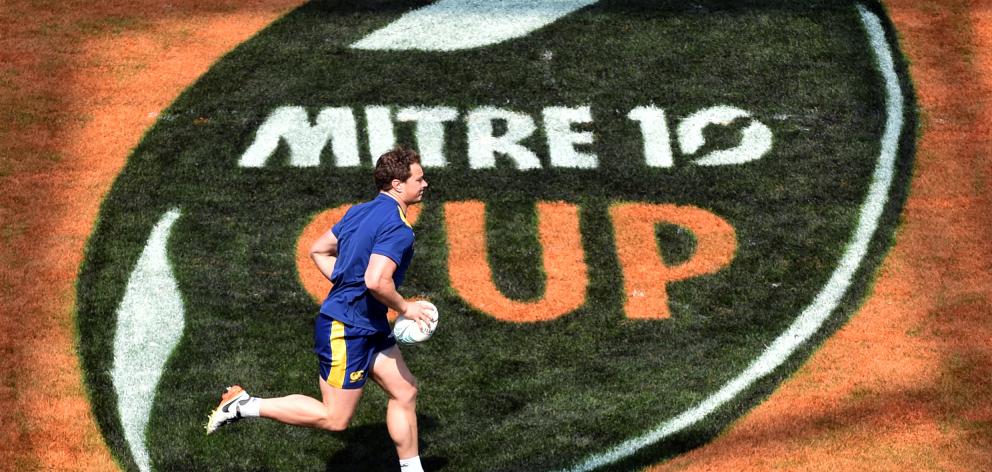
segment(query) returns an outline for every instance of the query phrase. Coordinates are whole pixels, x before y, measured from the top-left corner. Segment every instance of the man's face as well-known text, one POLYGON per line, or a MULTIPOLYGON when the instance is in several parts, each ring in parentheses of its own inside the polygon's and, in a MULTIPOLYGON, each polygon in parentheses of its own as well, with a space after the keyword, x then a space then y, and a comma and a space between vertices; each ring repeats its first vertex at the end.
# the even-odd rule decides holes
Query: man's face
POLYGON ((410 165, 411 174, 409 178, 402 183, 402 188, 401 193, 405 202, 409 204, 420 202, 423 196, 424 190, 428 185, 421 165, 415 163, 410 165))

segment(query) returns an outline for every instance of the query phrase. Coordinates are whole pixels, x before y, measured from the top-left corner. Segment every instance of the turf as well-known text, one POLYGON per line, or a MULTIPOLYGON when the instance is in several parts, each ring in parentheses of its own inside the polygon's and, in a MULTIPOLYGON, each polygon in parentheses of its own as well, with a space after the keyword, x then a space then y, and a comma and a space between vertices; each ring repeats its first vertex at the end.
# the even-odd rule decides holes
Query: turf
MULTIPOLYGON (((873 169, 883 117, 880 81, 853 5, 843 2, 765 2, 602 2, 521 39, 493 48, 445 54, 361 52, 346 46, 407 10, 409 4, 314 2, 295 11, 228 55, 170 107, 136 150, 103 205, 80 280, 80 327, 84 365, 100 423, 115 453, 130 464, 117 420, 110 378, 114 314, 128 276, 153 224, 166 209, 178 205, 184 212, 168 246, 187 308, 186 332, 160 384, 148 434, 154 462, 160 470, 310 470, 351 463, 357 469, 389 468, 395 460, 385 433, 383 394, 371 387, 349 433, 334 435, 266 423, 240 424, 219 436, 203 437, 200 423, 223 385, 236 380, 261 396, 316 392, 310 334, 316 306, 295 278, 295 243, 300 230, 321 210, 370 198, 369 169, 335 168, 328 154, 318 168, 289 168, 286 146, 262 169, 238 168, 237 160, 271 109, 285 105, 305 106, 313 117, 323 106, 446 105, 464 111, 485 104, 539 115, 545 105, 591 106, 600 167, 595 170, 551 169, 541 131, 524 142, 540 155, 544 169, 522 172, 503 158, 492 171, 468 168, 464 120, 448 124, 447 168, 427 168, 431 187, 417 228, 417 254, 402 293, 429 297, 446 315, 441 331, 429 343, 406 350, 407 361, 422 381, 420 408, 424 454, 434 466, 451 470, 534 470, 562 467, 644 431, 695 404, 735 375, 787 325, 824 284, 849 237, 873 169), (552 322, 525 325, 500 322, 467 303, 449 284, 443 201, 485 200, 490 261, 496 285, 511 299, 539 300, 545 289, 534 201, 562 201, 578 204, 589 287, 583 307, 552 322), (732 265, 717 274, 669 285, 671 319, 646 322, 625 319, 623 288, 609 206, 622 201, 691 204, 720 215, 736 229, 737 249, 732 265), (630 108, 651 103, 666 108, 672 123, 704 107, 728 103, 748 110, 775 132, 774 149, 761 160, 741 166, 701 167, 677 152, 673 169, 645 167, 638 128, 625 118, 630 108)), ((699 425, 615 467, 625 469, 701 444, 757 402, 856 307, 891 236, 907 182, 912 126, 907 127, 893 199, 858 285, 821 335, 780 371, 699 425)), ((662 224, 655 235, 666 263, 691 257, 695 241, 662 224)), ((740 123, 727 131, 708 130, 706 152, 735 142, 740 123)), ((398 140, 413 143, 413 126, 398 125, 398 140)))

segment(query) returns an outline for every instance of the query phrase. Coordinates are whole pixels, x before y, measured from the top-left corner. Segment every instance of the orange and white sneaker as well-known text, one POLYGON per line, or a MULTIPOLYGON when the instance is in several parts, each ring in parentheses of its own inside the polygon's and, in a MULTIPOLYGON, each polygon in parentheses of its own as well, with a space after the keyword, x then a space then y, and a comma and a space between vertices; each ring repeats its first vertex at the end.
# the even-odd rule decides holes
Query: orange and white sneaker
POLYGON ((242 416, 239 407, 249 402, 250 396, 242 387, 235 385, 227 388, 226 392, 222 396, 221 401, 217 408, 212 412, 206 425, 206 431, 208 435, 221 426, 241 420, 242 416))

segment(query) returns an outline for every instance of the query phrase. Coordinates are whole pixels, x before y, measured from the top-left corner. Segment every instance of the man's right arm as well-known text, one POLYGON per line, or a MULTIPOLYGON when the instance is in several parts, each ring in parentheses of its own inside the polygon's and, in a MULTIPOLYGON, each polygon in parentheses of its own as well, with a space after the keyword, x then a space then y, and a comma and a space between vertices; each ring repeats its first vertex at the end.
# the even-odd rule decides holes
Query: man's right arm
POLYGON ((426 328, 432 321, 431 317, 424 311, 423 306, 418 303, 409 303, 399 294, 393 281, 393 275, 397 267, 396 263, 388 257, 380 254, 372 253, 364 278, 366 286, 373 295, 377 299, 385 305, 408 318, 417 321, 419 326, 423 321, 422 327, 426 328))
POLYGON ((338 252, 338 241, 332 230, 328 230, 311 246, 310 253, 311 258, 325 277, 330 281, 332 275, 334 266, 338 252))

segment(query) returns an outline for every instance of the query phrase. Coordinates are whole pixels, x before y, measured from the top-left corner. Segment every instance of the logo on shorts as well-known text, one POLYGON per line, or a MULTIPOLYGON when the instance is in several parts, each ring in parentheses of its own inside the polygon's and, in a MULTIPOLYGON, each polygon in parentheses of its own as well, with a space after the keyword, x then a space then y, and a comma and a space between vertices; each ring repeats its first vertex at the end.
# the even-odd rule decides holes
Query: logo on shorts
POLYGON ((358 371, 352 372, 349 377, 351 383, 354 383, 359 381, 363 379, 365 374, 365 370, 360 370, 358 371))
MULTIPOLYGON (((857 309, 894 232, 912 168, 915 117, 908 79, 882 7, 858 2, 587 0, 504 2, 467 0, 351 2, 309 1, 228 54, 171 105, 135 150, 104 202, 78 281, 80 349, 89 389, 117 395, 94 395, 94 408, 116 454, 139 469, 189 466, 164 451, 189 451, 198 469, 232 468, 216 442, 190 441, 204 398, 212 398, 218 386, 238 382, 255 392, 313 392, 314 360, 309 350, 314 317, 330 285, 309 258, 309 245, 354 205, 374 198, 371 171, 375 157, 400 142, 418 149, 430 187, 405 216, 416 231, 415 256, 399 292, 408 298, 427 298, 447 314, 435 338, 403 351, 403 359, 422 385, 418 399, 422 438, 451 471, 638 469, 707 440, 761 400, 857 309), (501 454, 479 457, 463 451, 492 449, 498 441, 501 454)), ((270 438, 245 454, 275 455, 302 439, 326 446, 324 435, 270 438)), ((355 423, 378 424, 381 412, 362 403, 355 423)), ((349 441, 379 441, 380 429, 358 427, 349 441)), ((279 456, 286 469, 312 468, 311 459, 279 456)), ((340 454, 363 454, 335 441, 340 454)))

